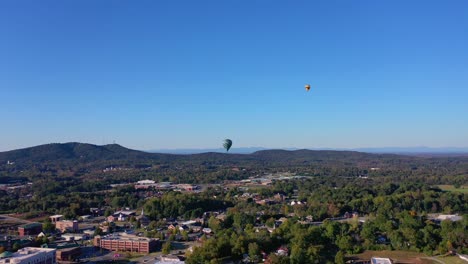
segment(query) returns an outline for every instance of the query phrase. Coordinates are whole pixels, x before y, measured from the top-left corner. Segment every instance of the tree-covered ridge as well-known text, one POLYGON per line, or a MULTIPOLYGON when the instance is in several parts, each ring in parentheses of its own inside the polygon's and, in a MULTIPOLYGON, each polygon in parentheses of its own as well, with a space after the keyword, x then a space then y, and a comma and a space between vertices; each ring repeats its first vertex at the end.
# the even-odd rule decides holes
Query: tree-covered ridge
POLYGON ((234 172, 230 170, 234 167, 239 167, 252 173, 286 171, 314 176, 337 176, 400 175, 404 177, 411 177, 423 175, 427 177, 455 176, 468 178, 468 157, 420 157, 386 154, 375 154, 347 151, 325 151, 303 150, 290 151, 282 150, 268 150, 247 154, 204 153, 200 154, 181 155, 150 153, 128 149, 115 144, 101 146, 79 143, 67 143, 63 144, 49 144, 23 149, 4 152, 0 152, 0 176, 4 182, 6 177, 24 177, 29 178, 47 175, 59 177, 65 176, 102 175, 102 171, 107 168, 115 169, 104 176, 115 177, 125 179, 129 173, 134 178, 135 174, 143 174, 149 176, 163 175, 188 182, 213 182, 229 179, 239 179, 246 175, 241 172, 234 172), (196 177, 202 173, 204 177, 196 177))

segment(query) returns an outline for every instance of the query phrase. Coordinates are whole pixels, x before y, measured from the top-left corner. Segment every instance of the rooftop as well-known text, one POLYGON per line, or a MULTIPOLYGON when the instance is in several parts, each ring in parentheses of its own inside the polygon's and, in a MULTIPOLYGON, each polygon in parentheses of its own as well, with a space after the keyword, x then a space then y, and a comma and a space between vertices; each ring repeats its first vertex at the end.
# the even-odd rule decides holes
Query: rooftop
POLYGON ((16 261, 11 263, 18 263, 20 260, 25 259, 37 254, 44 252, 48 253, 49 252, 53 252, 57 250, 56 249, 48 248, 46 248, 26 247, 17 251, 16 253, 11 253, 9 252, 5 254, 2 254, 4 259, 5 258, 12 258, 16 259, 16 261))
POLYGON ((118 240, 137 241, 152 241, 157 239, 152 239, 144 237, 139 237, 135 235, 125 233, 125 232, 121 233, 113 233, 108 235, 102 236, 101 235, 101 239, 106 240, 118 240))
POLYGON ((30 224, 26 224, 19 227, 28 228, 33 228, 41 226, 42 228, 42 224, 40 223, 28 223, 30 224))
POLYGON ((372 257, 371 259, 371 263, 374 264, 392 264, 392 261, 388 258, 382 258, 376 257, 372 257))

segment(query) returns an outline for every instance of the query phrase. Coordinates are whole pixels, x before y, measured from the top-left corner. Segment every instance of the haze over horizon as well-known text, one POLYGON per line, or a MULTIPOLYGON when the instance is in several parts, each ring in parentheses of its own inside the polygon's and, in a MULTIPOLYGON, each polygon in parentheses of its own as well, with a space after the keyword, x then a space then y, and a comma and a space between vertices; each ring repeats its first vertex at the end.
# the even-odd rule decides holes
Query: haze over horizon
POLYGON ((468 148, 468 65, 468 37, 466 33, 468 2, 408 1, 315 2, 298 1, 293 4, 262 1, 172 1, 168 2, 46 1, 4 1, 0 3, 0 63, 0 110, 3 119, 0 135, 0 152, 54 142, 87 142, 99 145, 115 142, 129 148, 141 150, 219 148, 226 137, 234 140, 233 148, 256 146, 268 148, 332 148, 341 149, 424 146, 432 148, 468 148), (312 88, 308 93, 303 88, 308 82, 312 88))

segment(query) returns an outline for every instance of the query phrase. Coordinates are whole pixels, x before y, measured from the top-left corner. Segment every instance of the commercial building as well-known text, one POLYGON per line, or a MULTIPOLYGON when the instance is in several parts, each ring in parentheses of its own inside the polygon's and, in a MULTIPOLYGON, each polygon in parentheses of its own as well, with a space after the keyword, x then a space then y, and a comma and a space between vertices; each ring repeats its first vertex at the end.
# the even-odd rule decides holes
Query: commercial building
POLYGON ((50 216, 49 218, 51 221, 51 222, 55 224, 57 222, 62 220, 63 216, 64 215, 52 215, 54 216, 50 216))
POLYGON ((42 224, 40 223, 31 223, 29 224, 28 224, 18 227, 19 236, 24 236, 37 235, 42 232, 42 224))
POLYGON ((79 230, 78 221, 74 220, 73 221, 69 220, 61 220, 63 221, 58 221, 55 223, 56 229, 60 230, 62 232, 66 232, 77 233, 79 230))
POLYGON ((79 247, 71 247, 73 248, 68 248, 58 249, 56 253, 56 257, 57 261, 71 261, 77 258, 81 255, 81 248, 79 247))
POLYGON ((18 252, 5 255, 0 259, 0 264, 56 264, 56 249, 46 248, 27 247, 22 249, 18 250, 18 252))
POLYGON ((96 236, 94 239, 94 246, 99 247, 113 251, 125 252, 129 252, 150 253, 155 251, 159 243, 159 240, 140 237, 124 233, 115 233, 110 235, 102 236, 96 236))

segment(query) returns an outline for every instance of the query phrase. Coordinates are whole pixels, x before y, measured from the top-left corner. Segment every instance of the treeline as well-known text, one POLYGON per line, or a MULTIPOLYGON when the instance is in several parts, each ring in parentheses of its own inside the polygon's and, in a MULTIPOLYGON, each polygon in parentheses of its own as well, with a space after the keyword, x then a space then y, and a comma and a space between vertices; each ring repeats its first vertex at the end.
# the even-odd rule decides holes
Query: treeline
POLYGON ((256 228, 254 218, 239 212, 235 212, 229 215, 230 219, 244 219, 244 221, 234 220, 214 223, 210 221, 211 226, 217 231, 215 235, 203 242, 202 246, 194 248, 193 252, 188 254, 187 263, 220 263, 226 259, 241 260, 246 254, 251 262, 256 263, 262 259, 266 259, 265 263, 345 263, 345 255, 360 253, 364 250, 409 250, 423 252, 429 255, 444 254, 450 250, 456 250, 461 253, 467 252, 468 236, 466 229, 468 225, 466 215, 463 221, 453 222, 445 220, 440 225, 421 217, 405 211, 390 219, 380 214, 374 219, 361 224, 355 219, 347 223, 342 223, 326 220, 322 226, 314 226, 302 224, 295 219, 290 219, 284 222, 270 233, 265 229, 256 228), (279 253, 280 249, 287 252, 283 255, 279 253))
MULTIPOLYGON (((215 231, 215 235, 207 240, 188 257, 187 263, 220 263, 229 258, 240 260, 246 256, 254 262, 266 257, 266 263, 344 263, 346 255, 360 253, 366 250, 408 250, 433 255, 444 254, 452 250, 463 253, 468 253, 468 194, 444 192, 420 183, 409 183, 376 185, 368 183, 357 184, 350 186, 330 187, 343 181, 334 181, 323 184, 319 189, 316 184, 322 179, 312 180, 308 179, 277 183, 269 189, 258 189, 257 196, 268 197, 283 190, 282 195, 295 199, 298 190, 305 203, 292 206, 286 203, 267 205, 260 205, 251 199, 237 199, 236 205, 228 210, 228 215, 224 221, 212 218, 208 225, 215 231), (457 213, 464 218, 460 221, 444 221, 430 220, 428 213, 433 212, 457 213), (339 221, 330 217, 342 216, 346 212, 357 212, 362 218, 355 217, 339 221), (285 249, 289 252, 283 256, 277 253, 277 249, 285 249), (288 216, 287 220, 278 225, 278 220, 288 216), (324 221, 317 227, 317 221, 324 221)), ((225 197, 240 197, 235 190, 222 192, 225 197)))

